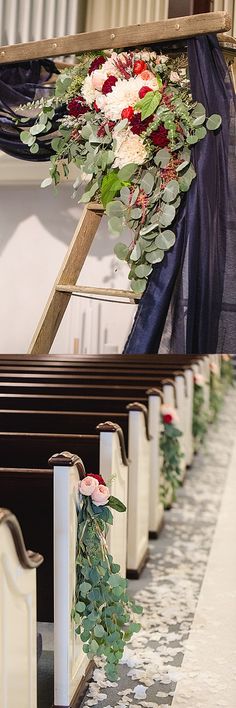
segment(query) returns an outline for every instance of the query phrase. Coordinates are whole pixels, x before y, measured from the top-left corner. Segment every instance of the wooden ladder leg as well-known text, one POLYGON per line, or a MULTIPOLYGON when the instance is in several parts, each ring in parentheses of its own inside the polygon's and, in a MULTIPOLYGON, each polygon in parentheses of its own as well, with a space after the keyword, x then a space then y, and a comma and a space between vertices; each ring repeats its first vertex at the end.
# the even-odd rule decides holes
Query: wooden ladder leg
POLYGON ((27 353, 36 355, 49 353, 51 347, 72 294, 71 292, 65 292, 57 291, 57 286, 70 284, 75 285, 100 223, 104 211, 102 206, 94 203, 92 203, 85 207, 78 225, 50 295, 44 311, 38 325, 27 353))

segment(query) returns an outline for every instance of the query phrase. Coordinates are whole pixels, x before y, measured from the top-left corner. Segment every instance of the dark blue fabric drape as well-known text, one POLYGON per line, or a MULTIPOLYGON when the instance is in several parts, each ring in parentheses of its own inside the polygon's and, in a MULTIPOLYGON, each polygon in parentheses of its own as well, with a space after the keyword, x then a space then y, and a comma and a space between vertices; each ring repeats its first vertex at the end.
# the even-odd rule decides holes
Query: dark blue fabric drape
MULTIPOLYGON (((59 73, 53 61, 47 60, 36 60, 11 64, 0 65, 0 149, 11 156, 26 160, 35 161, 49 160, 52 153, 50 146, 50 139, 46 139, 40 141, 40 149, 38 153, 34 154, 30 153, 29 148, 20 141, 20 127, 17 127, 14 121, 14 117, 23 117, 25 113, 19 112, 19 106, 35 99, 39 99, 43 96, 50 95, 51 89, 44 84, 49 80, 53 73, 59 73)), ((21 128, 33 123, 29 116, 29 122, 22 124, 21 128)), ((52 130, 56 129, 54 124, 52 130)))
POLYGON ((133 325, 123 353, 153 353, 157 352, 192 353, 212 353, 217 351, 236 352, 236 235, 235 189, 236 185, 235 156, 235 97, 226 65, 216 38, 212 36, 203 36, 188 40, 188 55, 191 86, 193 98, 205 104, 207 114, 218 113, 222 115, 222 127, 214 134, 210 133, 192 149, 192 159, 196 169, 197 176, 180 207, 174 226, 177 240, 171 252, 167 253, 162 264, 156 266, 149 279, 147 288, 140 302, 133 325))

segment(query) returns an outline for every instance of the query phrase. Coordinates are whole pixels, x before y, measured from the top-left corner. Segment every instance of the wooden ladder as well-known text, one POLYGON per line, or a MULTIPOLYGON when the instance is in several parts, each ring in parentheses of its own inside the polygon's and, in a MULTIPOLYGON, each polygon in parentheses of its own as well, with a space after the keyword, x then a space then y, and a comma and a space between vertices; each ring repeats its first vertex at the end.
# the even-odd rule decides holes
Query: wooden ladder
POLYGON ((120 290, 76 285, 80 273, 98 228, 104 212, 102 205, 95 203, 90 203, 85 207, 55 282, 44 310, 32 339, 28 353, 36 355, 49 353, 61 322, 72 295, 75 293, 83 293, 88 295, 95 294, 99 296, 109 296, 126 298, 133 302, 141 296, 127 290, 120 290))

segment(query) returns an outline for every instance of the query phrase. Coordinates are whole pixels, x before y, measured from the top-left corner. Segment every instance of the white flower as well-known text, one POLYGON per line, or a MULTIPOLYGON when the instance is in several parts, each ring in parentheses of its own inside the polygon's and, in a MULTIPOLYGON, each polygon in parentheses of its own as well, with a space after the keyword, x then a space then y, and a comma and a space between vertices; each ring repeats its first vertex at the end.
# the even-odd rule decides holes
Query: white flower
POLYGON ((119 79, 116 83, 111 92, 106 95, 106 103, 104 111, 107 118, 113 120, 119 120, 123 109, 129 106, 133 107, 139 99, 139 92, 141 87, 147 86, 153 90, 158 89, 156 76, 154 76, 147 80, 142 79, 141 76, 131 77, 129 80, 119 79))
POLYGON ((169 57, 165 55, 160 55, 159 58, 159 63, 162 64, 166 63, 168 61, 169 57))
POLYGON ((87 105, 92 106, 96 96, 95 90, 93 86, 92 79, 92 75, 88 75, 85 79, 81 88, 81 93, 87 104, 87 105))
POLYGON ((180 77, 178 73, 173 71, 171 71, 170 74, 170 81, 174 83, 179 83, 180 81, 180 77))
POLYGON ((118 167, 120 168, 128 164, 132 163, 139 164, 143 164, 147 156, 147 152, 142 140, 139 136, 134 134, 130 130, 126 131, 121 131, 116 135, 114 136, 116 140, 116 145, 114 153, 115 155, 115 160, 113 164, 114 168, 118 167))

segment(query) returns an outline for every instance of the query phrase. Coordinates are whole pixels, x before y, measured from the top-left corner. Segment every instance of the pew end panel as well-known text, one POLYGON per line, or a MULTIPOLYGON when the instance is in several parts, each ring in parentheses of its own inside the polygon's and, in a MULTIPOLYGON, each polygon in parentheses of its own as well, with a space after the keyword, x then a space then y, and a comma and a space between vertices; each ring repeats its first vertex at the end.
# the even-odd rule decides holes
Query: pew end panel
POLYGON ((75 699, 84 693, 88 681, 91 676, 93 668, 93 663, 89 661, 82 648, 81 640, 75 632, 75 627, 71 617, 76 579, 76 567, 75 563, 77 538, 77 504, 79 479, 83 477, 85 473, 82 461, 75 455, 67 453, 61 453, 50 458, 49 463, 53 467, 54 487, 54 707, 69 707, 75 699))
POLYGON ((129 464, 128 491, 128 532, 127 555, 127 577, 132 578, 138 578, 145 564, 149 554, 148 544, 149 532, 149 505, 150 483, 150 437, 148 431, 147 409, 141 403, 132 403, 127 406, 129 413, 129 448, 128 452, 129 464))
MULTIPOLYGON (((127 509, 128 503, 128 461, 126 454, 124 439, 122 429, 118 425, 108 421, 108 422, 97 425, 97 429, 100 433, 100 473, 106 482, 112 495, 120 499, 124 503, 127 509)), ((127 521, 128 511, 120 513, 112 509, 114 520, 114 525, 110 527, 108 534, 108 542, 109 550, 114 559, 120 566, 120 573, 122 577, 126 577, 127 549, 127 521)))
POLYGON ((152 388, 147 390, 148 400, 148 420, 149 432, 151 437, 150 444, 150 480, 149 503, 149 538, 157 538, 160 531, 161 531, 164 521, 164 508, 162 503, 160 500, 160 479, 161 467, 160 444, 160 410, 163 399, 162 391, 156 388, 152 388))
POLYGON ((20 526, 15 516, 7 510, 0 508, 0 634, 1 638, 0 647, 0 706, 10 708, 37 708, 37 642, 36 619, 36 570, 43 561, 43 556, 26 551, 20 526))

